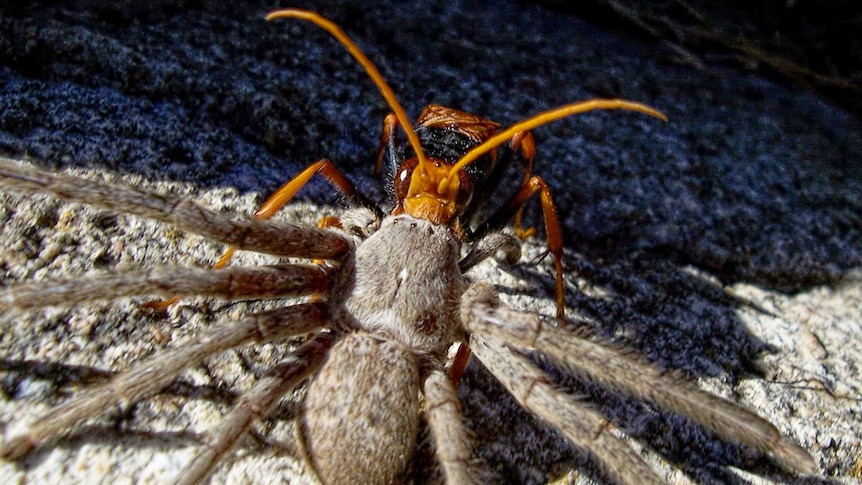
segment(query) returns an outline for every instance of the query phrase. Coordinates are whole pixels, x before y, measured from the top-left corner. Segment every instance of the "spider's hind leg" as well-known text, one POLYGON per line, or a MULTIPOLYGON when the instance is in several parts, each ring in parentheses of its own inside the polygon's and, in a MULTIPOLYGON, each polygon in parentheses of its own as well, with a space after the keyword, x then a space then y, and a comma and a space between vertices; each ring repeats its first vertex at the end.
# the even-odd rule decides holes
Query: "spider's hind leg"
POLYGON ((94 416, 101 416, 119 403, 132 403, 159 390, 169 383, 181 370, 199 364, 209 356, 247 343, 272 341, 306 333, 326 325, 328 321, 328 311, 324 303, 307 303, 261 312, 247 316, 236 322, 223 321, 194 341, 142 361, 129 371, 119 375, 109 382, 50 410, 25 429, 7 433, 0 449, 0 458, 16 460, 35 448, 47 445, 67 434, 75 426, 94 416))
POLYGON ((586 403, 557 389, 549 377, 526 358, 506 343, 521 346, 531 335, 518 334, 518 338, 500 340, 495 333, 487 331, 494 325, 511 326, 516 332, 527 325, 526 321, 540 318, 536 315, 513 311, 499 305, 496 293, 489 285, 477 284, 469 289, 462 301, 462 319, 471 333, 470 348, 480 361, 506 388, 521 406, 557 428, 578 447, 591 453, 609 474, 624 484, 659 484, 664 483, 632 448, 614 435, 606 419, 586 403))
POLYGON ((434 370, 424 382, 425 411, 434 442, 436 455, 446 476, 447 483, 462 484, 483 483, 478 475, 481 470, 477 469, 472 452, 467 429, 463 421, 460 404, 455 387, 450 376, 440 370, 434 370))
POLYGON ((280 398, 294 388, 305 378, 320 367, 328 351, 335 341, 335 334, 328 332, 322 332, 293 352, 290 357, 280 363, 254 384, 250 390, 244 394, 225 418, 206 434, 206 439, 192 460, 180 474, 175 483, 179 485, 190 485, 202 482, 214 469, 219 460, 233 448, 254 422, 268 415, 278 403, 280 398))
MULTIPOLYGON (((731 402, 702 390, 692 383, 674 378, 655 366, 641 361, 625 352, 572 333, 543 324, 542 318, 537 315, 513 310, 500 306, 494 289, 485 284, 475 284, 463 295, 461 308, 462 318, 467 329, 478 342, 487 341, 486 345, 475 345, 474 350, 482 361, 502 380, 512 373, 493 370, 510 364, 497 353, 487 349, 492 347, 498 351, 517 356, 507 345, 540 351, 578 375, 632 396, 648 399, 663 408, 690 418, 728 441, 743 444, 771 456, 787 469, 804 474, 816 473, 816 464, 807 451, 782 435, 771 423, 731 402)), ((510 389, 517 398, 518 390, 510 389)), ((529 408, 538 413, 539 409, 529 408)), ((592 445, 588 440, 584 445, 592 445)), ((554 417, 552 412, 547 419, 554 417)))

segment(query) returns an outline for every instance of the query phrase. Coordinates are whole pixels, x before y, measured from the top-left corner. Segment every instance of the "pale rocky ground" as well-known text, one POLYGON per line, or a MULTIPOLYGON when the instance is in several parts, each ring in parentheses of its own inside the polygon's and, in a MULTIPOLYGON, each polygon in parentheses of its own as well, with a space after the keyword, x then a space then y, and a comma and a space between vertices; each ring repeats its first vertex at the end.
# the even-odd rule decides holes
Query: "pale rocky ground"
MULTIPOLYGON (((772 348, 757 363, 763 376, 744 376, 732 384, 726 376, 700 377, 700 386, 756 411, 809 450, 829 478, 791 478, 751 451, 730 448, 699 430, 695 424, 664 415, 660 428, 679 436, 686 475, 649 447, 654 440, 663 443, 669 438, 641 432, 634 446, 672 483, 725 481, 732 483, 855 483, 858 479, 862 434, 859 369, 862 364, 859 315, 862 281, 850 277, 845 284, 815 287, 791 297, 748 284, 732 285, 724 289, 736 296, 735 316, 746 333, 772 348), (702 463, 706 470, 691 470, 692 463, 702 463), (834 474, 848 463, 853 468, 834 474)), ((148 298, 132 298, 80 307, 6 313, 2 320, 3 386, 8 399, 0 400, 0 421, 10 430, 25 426, 28 420, 102 380, 107 372, 125 369, 138 360, 193 338, 208 326, 227 323, 258 305, 186 299, 161 318, 144 313, 138 304, 148 298)), ((123 409, 121 414, 95 419, 76 434, 18 464, 0 462, 0 474, 19 483, 159 483, 173 476, 191 456, 201 432, 218 423, 230 402, 291 349, 289 342, 229 351, 183 373, 168 392, 123 409)), ((136 267, 168 262, 207 267, 220 253, 221 247, 195 236, 131 216, 116 216, 76 204, 59 204, 47 198, 3 195, 2 263, 8 268, 8 280, 27 281, 61 278, 117 267, 136 267)), ((478 450, 489 462, 507 455, 520 463, 508 463, 530 480, 559 480, 595 484, 590 465, 572 452, 563 440, 504 399, 496 399, 483 390, 491 377, 474 362, 460 392, 467 410, 480 407, 482 417, 471 417, 478 450), (509 430, 512 414, 522 421, 509 430)), ((287 398, 274 416, 257 426, 254 432, 214 475, 212 483, 260 483, 283 478, 298 484, 304 470, 293 437, 292 419, 299 411, 295 396, 287 398)), ((471 273, 471 277, 495 283, 510 306, 554 314, 548 286, 551 262, 530 263, 544 252, 541 239, 527 242, 521 264, 511 271, 490 260, 471 273)), ((190 197, 207 206, 242 215, 253 211, 261 196, 228 190, 199 191, 187 184, 152 182, 133 175, 122 181, 190 197)), ((338 210, 296 203, 282 217, 309 223, 338 210)), ((570 291, 610 300, 618 297, 571 273, 566 276, 570 291)), ((714 284, 709 275, 691 268, 682 269, 707 286, 714 284)), ((237 262, 260 263, 264 257, 243 254, 237 262)), ((75 171, 80 174, 118 180, 114 174, 75 171)), ((651 416, 656 411, 638 402, 626 401, 651 416)), ((692 306, 688 311, 705 312, 709 309, 692 306)))

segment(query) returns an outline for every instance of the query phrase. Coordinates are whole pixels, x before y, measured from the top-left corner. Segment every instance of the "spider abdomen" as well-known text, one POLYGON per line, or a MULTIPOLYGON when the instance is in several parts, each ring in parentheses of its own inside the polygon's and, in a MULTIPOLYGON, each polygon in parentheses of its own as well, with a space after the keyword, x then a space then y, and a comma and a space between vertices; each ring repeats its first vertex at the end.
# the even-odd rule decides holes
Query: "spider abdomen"
POLYGON ((381 339, 365 332, 349 333, 334 346, 327 361, 309 387, 305 405, 306 409, 300 427, 300 438, 309 462, 325 484, 381 483, 386 484, 399 481, 412 455, 419 424, 418 401, 420 390, 418 361, 414 354, 400 344, 381 339))

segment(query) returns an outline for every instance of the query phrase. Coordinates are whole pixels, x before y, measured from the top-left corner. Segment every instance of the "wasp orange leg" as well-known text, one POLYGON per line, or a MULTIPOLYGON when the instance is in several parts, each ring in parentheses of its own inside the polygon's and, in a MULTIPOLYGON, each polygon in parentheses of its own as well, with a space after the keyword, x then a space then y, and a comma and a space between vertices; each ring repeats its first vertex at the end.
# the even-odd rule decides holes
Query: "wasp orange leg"
POLYGON ((449 377, 454 386, 457 388, 459 382, 465 371, 471 355, 471 351, 468 345, 461 343, 454 358, 449 370, 449 377))
MULTIPOLYGON (((527 183, 532 175, 532 167, 536 152, 536 147, 535 140, 531 132, 527 131, 523 131, 515 134, 508 145, 512 152, 520 150, 523 159, 525 164, 523 184, 527 183)), ((515 233, 517 237, 523 240, 535 234, 536 231, 534 227, 523 228, 522 223, 522 217, 524 206, 522 205, 516 212, 513 224, 515 233)))
POLYGON ((516 193, 493 215, 476 231, 479 235, 486 233, 489 228, 500 227, 514 214, 520 210, 524 205, 536 192, 540 192, 540 197, 543 213, 548 248, 554 258, 556 278, 556 290, 557 318, 564 319, 564 287, 562 262, 563 250, 562 234, 557 210, 552 198, 550 189, 540 176, 530 176, 516 193))

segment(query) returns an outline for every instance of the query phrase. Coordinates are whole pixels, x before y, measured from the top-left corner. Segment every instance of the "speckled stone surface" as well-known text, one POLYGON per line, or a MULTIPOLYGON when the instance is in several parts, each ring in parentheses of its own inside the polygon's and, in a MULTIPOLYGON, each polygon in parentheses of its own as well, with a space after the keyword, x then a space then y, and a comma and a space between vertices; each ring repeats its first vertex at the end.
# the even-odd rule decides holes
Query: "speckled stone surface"
MULTIPOLYGON (((548 365, 562 387, 594 403, 669 480, 703 483, 856 483, 862 476, 862 414, 860 281, 862 193, 862 125, 821 98, 720 66, 699 71, 668 64, 662 49, 535 6, 506 2, 432 3, 412 7, 367 1, 360 6, 314 4, 356 39, 387 77, 413 117, 430 101, 467 110, 507 124, 552 106, 587 97, 619 96, 652 104, 670 115, 668 124, 627 112, 590 114, 537 130, 538 154, 535 171, 552 186, 566 234, 569 317, 587 320, 595 332, 760 413, 812 452, 825 477, 794 479, 754 452, 718 440, 687 420, 583 383, 548 365)), ((29 3, 28 7, 4 7, 0 19, 0 153, 28 157, 45 170, 65 169, 193 197, 206 205, 237 214, 249 214, 264 197, 312 161, 328 156, 374 199, 384 194, 371 172, 381 123, 388 109, 353 60, 328 35, 298 21, 263 22, 263 15, 280 4, 150 3, 147 8, 29 3)), ((134 300, 3 315, 0 340, 0 420, 8 429, 165 346, 180 345, 206 327, 245 313, 250 305, 189 300, 161 319, 141 313, 134 300)), ((73 436, 19 464, 0 463, 0 474, 30 483, 154 481, 175 475, 205 429, 218 421, 233 399, 290 350, 290 345, 266 345, 227 353, 183 374, 168 392, 93 422, 73 436)), ((3 194, 0 264, 4 283, 167 262, 208 266, 221 247, 165 226, 39 198, 3 194)), ((541 483, 567 474, 584 483, 604 480, 594 463, 515 405, 477 362, 472 363, 459 391, 479 453, 500 483, 541 483)), ((300 409, 291 395, 214 475, 216 483, 260 482, 302 474, 290 423, 300 409)), ((485 264, 473 276, 496 283, 511 306, 552 314, 553 277, 539 237, 527 244, 521 264, 511 269, 485 264)), ((328 184, 314 182, 283 217, 314 222, 340 201, 328 184)), ((532 207, 529 218, 540 226, 540 213, 532 207)))

